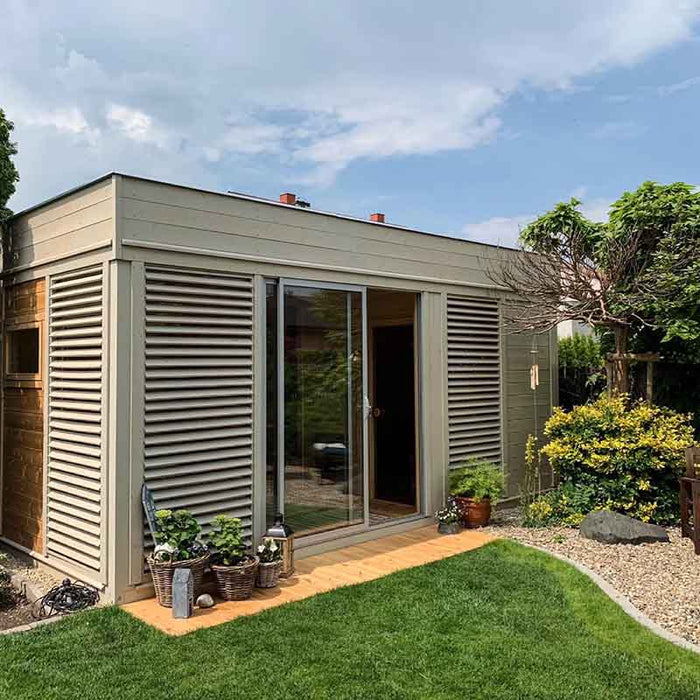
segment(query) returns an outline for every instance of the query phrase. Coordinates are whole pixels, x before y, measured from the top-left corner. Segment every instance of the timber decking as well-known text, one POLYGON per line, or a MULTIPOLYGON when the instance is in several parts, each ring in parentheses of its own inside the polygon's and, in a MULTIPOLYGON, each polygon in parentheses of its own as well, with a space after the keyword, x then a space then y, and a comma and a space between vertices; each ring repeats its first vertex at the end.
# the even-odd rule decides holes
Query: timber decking
POLYGON ((256 589, 251 600, 235 602, 218 602, 214 608, 195 611, 194 617, 184 620, 174 620, 170 609, 159 606, 154 598, 127 604, 122 607, 137 618, 170 635, 183 635, 195 630, 228 622, 242 616, 251 615, 273 607, 299 600, 340 587, 353 585, 379 578, 396 571, 421 565, 475 549, 494 539, 492 536, 473 530, 466 530, 456 535, 445 536, 437 534, 435 524, 298 560, 295 575, 289 579, 280 581, 279 587, 274 589, 256 589))

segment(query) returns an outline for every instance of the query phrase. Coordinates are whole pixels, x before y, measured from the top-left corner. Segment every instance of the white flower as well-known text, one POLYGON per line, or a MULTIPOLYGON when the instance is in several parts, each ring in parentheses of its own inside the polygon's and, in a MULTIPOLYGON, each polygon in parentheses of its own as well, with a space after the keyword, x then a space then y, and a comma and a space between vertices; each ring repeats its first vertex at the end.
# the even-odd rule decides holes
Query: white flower
POLYGON ((156 561, 160 561, 163 562, 172 560, 174 553, 178 550, 173 546, 167 543, 163 543, 156 546, 154 550, 153 557, 156 561))

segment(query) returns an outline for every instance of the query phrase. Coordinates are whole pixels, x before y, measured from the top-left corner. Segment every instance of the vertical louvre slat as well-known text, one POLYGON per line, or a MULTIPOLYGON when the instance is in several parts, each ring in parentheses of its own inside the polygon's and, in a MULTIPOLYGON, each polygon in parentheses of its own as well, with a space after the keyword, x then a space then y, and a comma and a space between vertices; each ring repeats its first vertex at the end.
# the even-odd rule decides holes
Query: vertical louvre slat
POLYGON ((145 375, 144 474, 157 508, 189 509, 207 531, 215 514, 224 513, 241 518, 246 534, 250 537, 252 522, 253 298, 252 280, 232 276, 146 266, 145 274, 145 375))
POLYGON ((497 464, 502 461, 501 436, 500 356, 499 310, 497 300, 479 299, 453 295, 447 295, 447 320, 449 459, 450 467, 456 467, 469 458, 484 458, 497 464))
POLYGON ((49 296, 49 315, 48 450, 46 549, 48 555, 64 559, 91 571, 100 572, 102 551, 103 439, 102 410, 103 406, 104 350, 103 318, 104 310, 102 266, 51 276, 49 296))

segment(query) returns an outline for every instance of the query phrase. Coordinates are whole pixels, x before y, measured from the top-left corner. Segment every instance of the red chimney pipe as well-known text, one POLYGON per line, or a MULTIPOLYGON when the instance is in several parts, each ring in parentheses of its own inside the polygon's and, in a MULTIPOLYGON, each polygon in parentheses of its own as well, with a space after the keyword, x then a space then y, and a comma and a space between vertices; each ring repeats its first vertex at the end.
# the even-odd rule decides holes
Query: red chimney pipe
POLYGON ((296 205, 296 195, 292 193, 284 193, 280 195, 279 199, 281 203, 289 205, 296 205))
POLYGON ((385 223, 385 214, 383 213, 372 213, 370 216, 370 220, 373 222, 378 223, 385 223))

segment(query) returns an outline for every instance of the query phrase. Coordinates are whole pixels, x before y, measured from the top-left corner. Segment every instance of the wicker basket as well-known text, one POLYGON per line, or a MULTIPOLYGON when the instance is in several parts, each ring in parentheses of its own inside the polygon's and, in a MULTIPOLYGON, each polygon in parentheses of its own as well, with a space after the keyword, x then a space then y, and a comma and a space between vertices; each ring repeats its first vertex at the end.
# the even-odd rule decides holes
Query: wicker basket
POLYGON ((209 553, 199 558, 170 562, 159 562, 148 556, 147 562, 150 568, 157 599, 160 605, 166 607, 172 607, 172 583, 175 570, 185 568, 190 569, 192 573, 195 599, 200 593, 205 569, 209 561, 209 553))
POLYGON ((259 562, 258 557, 255 557, 247 563, 238 566, 212 565, 211 569, 215 577, 218 595, 226 601, 247 600, 252 594, 259 562))
POLYGON ((282 564, 281 560, 265 563, 260 563, 257 572, 256 587, 261 588, 273 588, 277 585, 282 564))

